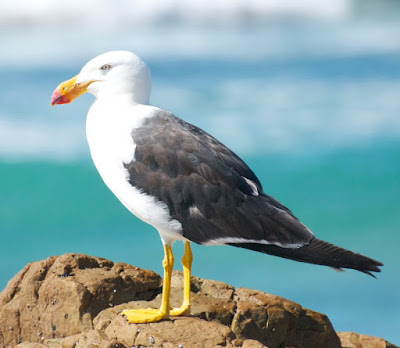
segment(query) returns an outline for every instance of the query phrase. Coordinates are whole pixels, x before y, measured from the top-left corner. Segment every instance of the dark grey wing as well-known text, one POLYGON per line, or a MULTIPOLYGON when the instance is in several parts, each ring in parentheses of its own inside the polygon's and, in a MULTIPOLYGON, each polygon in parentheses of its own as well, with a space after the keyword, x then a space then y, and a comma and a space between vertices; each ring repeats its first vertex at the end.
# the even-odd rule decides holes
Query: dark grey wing
POLYGON ((273 198, 263 193, 261 183, 248 166, 236 155, 217 140, 199 128, 189 124, 169 113, 161 111, 155 116, 147 119, 143 125, 133 131, 132 136, 136 144, 135 160, 125 164, 130 176, 130 183, 144 192, 167 204, 172 218, 177 220, 183 225, 183 235, 191 241, 202 244, 221 244, 251 241, 287 247, 298 247, 309 243, 314 236, 289 210, 273 198))

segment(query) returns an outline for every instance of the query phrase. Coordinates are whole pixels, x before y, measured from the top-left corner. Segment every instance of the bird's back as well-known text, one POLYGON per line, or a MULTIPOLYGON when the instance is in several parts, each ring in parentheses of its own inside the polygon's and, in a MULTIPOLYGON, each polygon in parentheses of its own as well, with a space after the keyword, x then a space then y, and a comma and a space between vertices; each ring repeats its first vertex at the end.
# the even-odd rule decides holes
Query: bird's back
POLYGON ((135 152, 135 159, 125 165, 129 172, 129 180, 132 186, 166 204, 171 217, 182 224, 184 237, 201 244, 225 244, 229 242, 251 241, 290 247, 297 247, 308 243, 313 235, 289 210, 276 200, 263 192, 260 182, 253 172, 239 157, 217 140, 199 128, 181 120, 168 112, 160 111, 154 117, 146 119, 142 125, 133 130, 132 136, 136 145, 135 152))

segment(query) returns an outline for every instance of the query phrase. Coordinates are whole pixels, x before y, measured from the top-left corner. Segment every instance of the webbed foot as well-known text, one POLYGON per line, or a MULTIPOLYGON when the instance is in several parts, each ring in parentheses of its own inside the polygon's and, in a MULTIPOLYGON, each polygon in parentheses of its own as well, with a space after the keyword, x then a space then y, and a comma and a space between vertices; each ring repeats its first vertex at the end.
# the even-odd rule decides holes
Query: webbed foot
POLYGON ((169 313, 165 312, 160 309, 126 309, 121 312, 120 315, 125 316, 129 323, 148 323, 157 322, 161 320, 169 318, 169 313))

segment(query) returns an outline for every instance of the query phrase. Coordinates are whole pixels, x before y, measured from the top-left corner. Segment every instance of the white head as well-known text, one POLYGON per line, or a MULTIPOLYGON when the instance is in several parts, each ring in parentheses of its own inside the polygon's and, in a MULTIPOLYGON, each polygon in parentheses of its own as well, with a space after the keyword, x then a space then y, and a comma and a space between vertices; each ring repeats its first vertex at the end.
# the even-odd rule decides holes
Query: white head
POLYGON ((88 92, 92 94, 98 99, 113 98, 122 96, 130 98, 133 101, 140 104, 148 104, 151 92, 151 74, 146 64, 136 55, 128 51, 111 51, 95 57, 91 60, 83 67, 78 75, 71 79, 60 84, 54 92, 52 98, 52 105, 57 104, 61 104, 70 102, 83 93, 88 92))

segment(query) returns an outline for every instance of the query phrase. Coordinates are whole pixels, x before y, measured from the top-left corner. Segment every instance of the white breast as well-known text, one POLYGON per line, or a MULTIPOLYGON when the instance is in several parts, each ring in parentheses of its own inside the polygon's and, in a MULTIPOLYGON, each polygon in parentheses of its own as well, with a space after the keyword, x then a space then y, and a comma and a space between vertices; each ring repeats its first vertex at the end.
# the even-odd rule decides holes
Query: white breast
POLYGON ((133 187, 129 182, 129 174, 123 164, 134 160, 135 144, 131 135, 133 129, 140 127, 145 119, 154 115, 157 108, 147 105, 133 105, 129 103, 103 102, 96 101, 90 109, 87 117, 86 132, 91 154, 95 165, 105 183, 126 208, 139 218, 155 227, 159 232, 163 242, 170 244, 176 239, 182 239, 182 225, 176 220, 171 219, 168 208, 165 204, 133 187))

